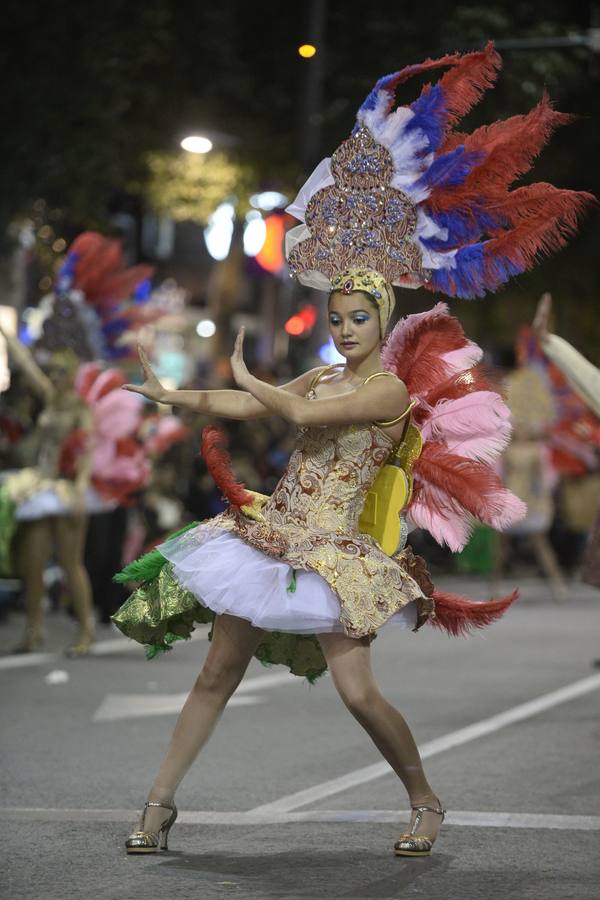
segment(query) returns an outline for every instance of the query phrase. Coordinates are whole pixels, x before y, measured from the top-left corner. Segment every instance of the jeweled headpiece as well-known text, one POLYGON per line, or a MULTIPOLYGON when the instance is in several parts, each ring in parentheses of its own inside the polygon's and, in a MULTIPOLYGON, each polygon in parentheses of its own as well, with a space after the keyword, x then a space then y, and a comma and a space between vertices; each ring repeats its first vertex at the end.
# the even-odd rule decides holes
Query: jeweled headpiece
POLYGON ((329 291, 335 274, 352 266, 376 271, 392 284, 408 287, 424 287, 454 297, 473 298, 495 290, 511 278, 532 267, 540 255, 558 250, 575 231, 581 210, 596 199, 589 193, 559 189, 548 183, 535 183, 509 191, 509 187, 527 171, 554 130, 572 118, 554 111, 546 95, 531 112, 483 127, 468 135, 452 129, 494 82, 502 61, 490 42, 484 50, 463 55, 455 54, 413 65, 380 79, 359 110, 353 135, 317 167, 287 211, 304 223, 288 232, 285 249, 291 271, 303 284, 329 291), (426 84, 416 102, 395 108, 395 88, 415 75, 441 68, 448 69, 435 85, 426 84))
POLYGON ((331 291, 338 291, 343 294, 349 295, 355 292, 363 292, 371 296, 377 305, 380 324, 380 336, 383 337, 395 305, 395 296, 391 286, 382 275, 372 269, 349 268, 333 276, 331 280, 331 291))

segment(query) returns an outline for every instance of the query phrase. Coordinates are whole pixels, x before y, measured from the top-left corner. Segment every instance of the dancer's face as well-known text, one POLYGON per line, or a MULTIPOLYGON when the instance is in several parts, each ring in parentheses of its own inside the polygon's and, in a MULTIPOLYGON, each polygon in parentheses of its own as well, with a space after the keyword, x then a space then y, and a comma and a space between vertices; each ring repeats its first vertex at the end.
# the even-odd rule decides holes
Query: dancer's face
POLYGON ((347 295, 337 291, 330 294, 328 310, 330 334, 339 353, 349 359, 361 359, 367 356, 380 345, 380 326, 378 309, 375 302, 366 293, 357 291, 347 295))
POLYGON ((57 392, 64 392, 72 390, 74 386, 76 371, 70 367, 52 361, 51 360, 45 368, 45 371, 52 385, 57 392))

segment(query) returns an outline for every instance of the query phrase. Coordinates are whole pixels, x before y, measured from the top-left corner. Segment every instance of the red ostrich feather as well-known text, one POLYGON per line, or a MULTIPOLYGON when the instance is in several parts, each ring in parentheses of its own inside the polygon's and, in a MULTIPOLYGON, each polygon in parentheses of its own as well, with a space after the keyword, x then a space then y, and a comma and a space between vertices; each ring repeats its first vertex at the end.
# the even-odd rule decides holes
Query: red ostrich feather
POLYGON ((545 199, 540 196, 538 200, 539 205, 537 213, 521 220, 515 227, 484 243, 489 262, 490 276, 493 276, 494 257, 502 256, 529 269, 535 264, 539 255, 551 254, 565 246, 577 229, 580 217, 589 205, 598 203, 597 199, 590 193, 557 189, 550 185, 544 185, 546 195, 545 199))
POLYGON ((509 503, 510 494, 497 474, 485 464, 456 455, 438 442, 427 441, 419 458, 414 465, 414 473, 417 480, 415 487, 415 498, 419 490, 419 480, 440 489, 478 520, 499 527, 501 518, 509 515, 511 507, 509 503))
POLYGON ((444 101, 449 111, 448 124, 451 126, 466 114, 480 99, 484 91, 492 87, 502 66, 502 59, 494 48, 493 42, 490 41, 483 50, 467 54, 461 57, 457 56, 457 61, 442 77, 438 83, 444 92, 444 101))
POLYGON ((119 240, 105 237, 95 232, 84 232, 75 239, 69 248, 69 252, 77 254, 77 260, 75 266, 75 286, 84 292, 89 302, 101 307, 129 296, 140 282, 152 276, 155 267, 142 264, 125 269, 121 244, 119 240))
MULTIPOLYGON (((437 59, 429 59, 419 64, 410 65, 399 71, 391 78, 387 78, 383 89, 390 94, 388 112, 392 109, 394 98, 394 89, 412 77, 442 68, 450 68, 438 82, 444 92, 444 102, 448 110, 447 125, 450 126, 468 112, 479 100, 483 92, 493 85, 502 64, 501 58, 495 50, 492 42, 489 42, 483 50, 465 54, 458 53, 446 55, 437 59)), ((423 86, 422 94, 432 89, 430 84, 423 86)))
POLYGON ((434 213, 450 209, 469 209, 472 205, 479 206, 503 200, 508 186, 531 168, 535 159, 556 129, 570 123, 574 117, 554 110, 548 97, 545 93, 540 103, 528 113, 481 127, 471 134, 454 133, 448 136, 441 153, 447 152, 462 143, 467 151, 484 151, 487 157, 470 173, 462 186, 434 190, 427 202, 428 208, 434 213))
POLYGON ((482 628, 498 620, 519 596, 517 589, 506 597, 485 602, 478 602, 461 595, 434 590, 433 595, 435 607, 435 616, 428 619, 428 624, 441 630, 445 630, 449 635, 455 636, 466 635, 473 632, 476 628, 482 628))
MULTIPOLYGON (((481 391, 496 391, 497 387, 489 375, 478 366, 453 375, 433 386, 430 391, 423 395, 423 399, 431 408, 441 401, 458 399, 470 393, 481 391)), ((420 408, 415 411, 415 416, 419 415, 423 418, 427 418, 428 412, 420 408)))
POLYGON ((90 438, 90 434, 86 431, 82 429, 78 429, 71 432, 62 444, 59 457, 59 471, 62 477, 73 478, 77 473, 79 461, 89 446, 90 438))
POLYGON ((252 504, 252 495, 247 492, 244 484, 236 481, 231 466, 231 459, 225 448, 227 444, 227 438, 224 432, 216 426, 210 425, 203 428, 201 446, 201 454, 215 483, 229 503, 233 506, 238 507, 252 504))
POLYGON ((383 365, 394 372, 405 384, 409 394, 421 396, 448 376, 448 367, 441 357, 445 353, 464 347, 468 343, 462 327, 457 319, 448 315, 445 307, 439 310, 436 308, 428 313, 410 317, 398 325, 390 335, 382 352, 383 365))

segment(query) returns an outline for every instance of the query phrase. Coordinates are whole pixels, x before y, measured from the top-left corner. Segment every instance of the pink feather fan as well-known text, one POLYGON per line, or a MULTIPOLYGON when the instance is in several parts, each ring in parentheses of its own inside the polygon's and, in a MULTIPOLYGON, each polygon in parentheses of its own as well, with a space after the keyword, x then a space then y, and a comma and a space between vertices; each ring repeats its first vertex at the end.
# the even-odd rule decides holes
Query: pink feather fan
POLYGON ((414 524, 429 531, 438 543, 447 545, 455 552, 462 550, 468 541, 474 522, 478 520, 501 530, 525 516, 525 505, 503 486, 492 466, 509 441, 511 432, 510 413, 502 398, 480 374, 472 370, 482 357, 481 348, 467 339, 458 320, 450 315, 446 303, 439 303, 429 311, 409 316, 399 322, 390 335, 382 352, 383 366, 403 380, 411 396, 420 401, 413 415, 424 439, 423 453, 414 465, 414 495, 408 512, 414 524))

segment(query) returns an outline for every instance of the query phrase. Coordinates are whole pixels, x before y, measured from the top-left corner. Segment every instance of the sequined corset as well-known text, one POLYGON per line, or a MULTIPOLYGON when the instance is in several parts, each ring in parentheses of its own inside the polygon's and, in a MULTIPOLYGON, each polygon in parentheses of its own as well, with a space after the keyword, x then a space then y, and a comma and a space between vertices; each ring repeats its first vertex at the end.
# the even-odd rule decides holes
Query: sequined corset
POLYGON ((366 495, 380 468, 386 461, 393 446, 393 439, 376 426, 363 424, 338 426, 307 426, 301 427, 285 473, 262 510, 264 518, 274 526, 295 524, 313 531, 324 531, 348 536, 355 535, 366 495))

